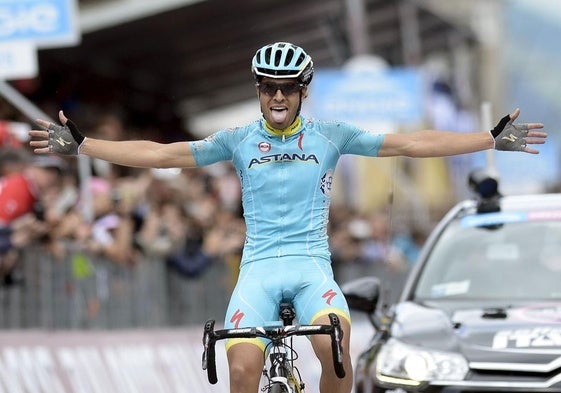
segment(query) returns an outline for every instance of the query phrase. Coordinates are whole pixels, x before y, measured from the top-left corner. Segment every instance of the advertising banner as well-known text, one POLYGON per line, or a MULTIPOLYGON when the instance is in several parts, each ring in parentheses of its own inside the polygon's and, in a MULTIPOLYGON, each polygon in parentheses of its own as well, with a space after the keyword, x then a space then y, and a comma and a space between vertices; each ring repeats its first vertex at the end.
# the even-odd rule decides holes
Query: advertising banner
POLYGON ((347 121, 353 123, 368 123, 391 122, 404 123, 421 121, 423 113, 422 98, 423 100, 422 81, 420 70, 405 68, 391 68, 386 70, 376 71, 361 71, 326 69, 320 69, 316 71, 310 94, 310 105, 309 109, 313 116, 325 120, 332 120, 347 121))
POLYGON ((24 41, 34 43, 37 48, 59 47, 78 44, 80 35, 77 24, 77 11, 76 0, 0 0, 0 44, 12 41, 24 41))

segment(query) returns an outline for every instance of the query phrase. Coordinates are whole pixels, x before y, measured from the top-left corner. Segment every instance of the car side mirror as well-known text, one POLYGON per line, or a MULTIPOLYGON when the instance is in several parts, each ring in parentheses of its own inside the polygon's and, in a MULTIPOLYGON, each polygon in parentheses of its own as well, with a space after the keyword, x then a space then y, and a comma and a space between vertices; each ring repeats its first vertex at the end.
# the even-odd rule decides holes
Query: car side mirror
POLYGON ((342 285, 341 288, 344 295, 350 308, 354 310, 365 312, 369 314, 373 313, 376 309, 380 294, 381 283, 377 277, 371 276, 356 279, 342 285))

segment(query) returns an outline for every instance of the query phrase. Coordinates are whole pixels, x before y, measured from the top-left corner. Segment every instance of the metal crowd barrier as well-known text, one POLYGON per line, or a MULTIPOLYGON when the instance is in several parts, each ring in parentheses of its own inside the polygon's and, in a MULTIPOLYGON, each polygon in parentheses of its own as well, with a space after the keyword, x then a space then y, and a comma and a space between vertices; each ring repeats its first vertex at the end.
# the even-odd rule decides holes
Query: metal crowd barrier
POLYGON ((10 286, 0 286, 0 329, 115 329, 181 326, 202 323, 210 317, 220 319, 224 316, 231 289, 231 269, 222 263, 215 262, 197 278, 183 277, 168 267, 163 260, 143 258, 134 266, 120 266, 111 261, 77 251, 71 251, 61 260, 56 259, 41 246, 33 246, 23 251, 17 267, 24 282, 10 286))
MULTIPOLYGON (((83 330, 104 329, 157 328, 180 326, 200 325, 210 318, 220 321, 225 314, 237 270, 236 263, 215 262, 198 277, 184 277, 167 265, 163 260, 143 258, 136 265, 127 267, 77 250, 70 243, 67 255, 61 260, 55 258, 38 244, 23 251, 18 268, 24 280, 21 284, 10 286, 0 286, 0 329, 78 329, 83 330)), ((395 301, 404 282, 407 272, 396 273, 380 265, 346 264, 342 266, 334 266, 335 279, 340 283, 368 275, 376 275, 382 280, 384 287, 391 290, 389 297, 395 301)))

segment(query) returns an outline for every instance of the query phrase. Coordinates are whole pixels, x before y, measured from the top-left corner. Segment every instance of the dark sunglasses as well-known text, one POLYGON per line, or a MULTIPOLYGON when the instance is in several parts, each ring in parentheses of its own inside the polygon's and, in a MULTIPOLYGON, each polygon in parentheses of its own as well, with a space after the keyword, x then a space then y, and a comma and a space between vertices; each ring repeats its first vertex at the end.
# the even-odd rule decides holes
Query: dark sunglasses
POLYGON ((285 83, 280 84, 269 82, 265 82, 263 83, 258 83, 257 85, 260 93, 267 95, 272 97, 275 96, 277 91, 280 90, 283 96, 288 96, 300 92, 305 85, 295 82, 285 83))

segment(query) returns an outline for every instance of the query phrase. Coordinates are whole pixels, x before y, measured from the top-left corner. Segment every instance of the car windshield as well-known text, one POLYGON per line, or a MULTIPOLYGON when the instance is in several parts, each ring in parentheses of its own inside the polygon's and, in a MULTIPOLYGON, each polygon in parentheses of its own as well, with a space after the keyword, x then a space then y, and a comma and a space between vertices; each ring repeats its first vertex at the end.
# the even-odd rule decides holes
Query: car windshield
POLYGON ((479 226, 467 224, 461 220, 456 220, 447 227, 428 257, 416 285, 415 299, 444 299, 448 298, 482 300, 506 299, 515 300, 542 300, 561 299, 561 221, 527 221, 507 222, 496 225, 479 226))

